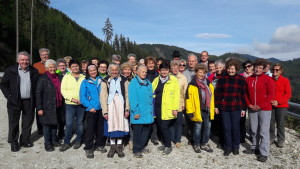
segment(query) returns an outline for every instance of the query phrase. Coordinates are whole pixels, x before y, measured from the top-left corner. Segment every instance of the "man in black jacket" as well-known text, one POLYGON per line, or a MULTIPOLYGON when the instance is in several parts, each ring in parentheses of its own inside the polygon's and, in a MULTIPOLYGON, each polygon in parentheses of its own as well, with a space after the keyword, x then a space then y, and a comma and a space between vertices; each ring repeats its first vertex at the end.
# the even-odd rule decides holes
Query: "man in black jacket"
POLYGON ((20 137, 20 146, 25 147, 31 147, 34 145, 30 140, 31 130, 34 119, 34 111, 35 99, 34 101, 36 83, 38 79, 39 75, 38 70, 33 67, 29 65, 29 59, 30 55, 26 52, 19 52, 18 55, 17 64, 6 69, 0 85, 2 91, 4 95, 7 100, 7 107, 9 122, 9 142, 11 142, 11 151, 14 152, 19 151, 20 147, 18 142, 19 138, 19 122, 22 111, 22 133, 20 137))

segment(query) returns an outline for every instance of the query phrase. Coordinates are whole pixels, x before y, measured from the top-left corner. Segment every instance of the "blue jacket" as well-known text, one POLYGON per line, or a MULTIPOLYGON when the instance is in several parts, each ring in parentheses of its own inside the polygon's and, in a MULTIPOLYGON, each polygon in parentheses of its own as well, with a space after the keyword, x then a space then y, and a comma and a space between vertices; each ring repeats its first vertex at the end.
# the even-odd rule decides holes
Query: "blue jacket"
POLYGON ((133 124, 149 124, 153 123, 154 119, 153 114, 153 101, 152 86, 151 82, 147 79, 144 80, 144 84, 141 80, 137 75, 136 77, 132 79, 129 85, 129 93, 130 115, 130 122, 133 124), (136 120, 134 116, 138 114, 139 114, 140 118, 136 120))
POLYGON ((85 108, 86 106, 86 111, 90 111, 93 107, 95 110, 99 110, 101 109, 100 100, 100 92, 101 86, 100 86, 102 79, 101 81, 101 77, 98 76, 95 81, 90 78, 91 79, 84 79, 81 84, 80 89, 80 101, 85 108))

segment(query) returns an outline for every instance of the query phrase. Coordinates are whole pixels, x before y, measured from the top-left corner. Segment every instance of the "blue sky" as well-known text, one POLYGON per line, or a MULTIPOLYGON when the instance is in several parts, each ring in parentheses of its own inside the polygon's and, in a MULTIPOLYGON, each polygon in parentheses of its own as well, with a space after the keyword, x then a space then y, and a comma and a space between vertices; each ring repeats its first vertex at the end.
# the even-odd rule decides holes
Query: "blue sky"
POLYGON ((287 60, 300 57, 300 0, 250 0, 248 1, 240 0, 140 0, 52 0, 50 6, 59 10, 65 13, 73 20, 83 27, 91 31, 99 38, 103 40, 102 28, 107 17, 109 17, 112 23, 115 34, 122 34, 139 44, 146 43, 155 43, 173 45, 197 52, 206 50, 211 54, 220 55, 227 52, 232 52, 245 53, 265 58, 274 57, 283 60, 287 60))

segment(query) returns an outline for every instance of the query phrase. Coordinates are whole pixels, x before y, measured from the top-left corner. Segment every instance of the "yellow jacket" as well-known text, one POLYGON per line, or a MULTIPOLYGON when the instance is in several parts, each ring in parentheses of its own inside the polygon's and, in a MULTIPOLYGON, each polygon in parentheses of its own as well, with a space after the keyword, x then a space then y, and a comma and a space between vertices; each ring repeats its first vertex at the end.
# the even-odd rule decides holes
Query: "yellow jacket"
POLYGON ((78 100, 80 99, 79 96, 80 88, 81 84, 85 77, 84 75, 80 74, 79 78, 77 81, 72 75, 72 73, 68 74, 66 74, 63 78, 61 84, 61 92, 65 100, 66 105, 67 104, 76 105, 75 103, 71 102, 71 101, 73 98, 78 100))
MULTIPOLYGON (((187 115, 192 114, 193 114, 193 117, 191 119, 192 121, 197 122, 203 122, 202 117, 200 112, 201 112, 199 92, 198 88, 196 85, 195 78, 193 78, 188 87, 187 93, 186 104, 186 111, 187 115)), ((209 82, 208 85, 211 92, 211 96, 210 109, 210 120, 213 120, 214 118, 215 113, 214 94, 214 89, 213 85, 209 82)))
MULTIPOLYGON (((178 80, 175 76, 171 75, 169 75, 169 79, 164 86, 163 91, 162 100, 162 104, 161 111, 162 120, 170 120, 175 118, 172 113, 172 110, 177 110, 179 109, 180 97, 180 89, 178 80)), ((152 83, 154 97, 155 99, 155 91, 158 85, 159 80, 160 76, 157 76, 152 83)))

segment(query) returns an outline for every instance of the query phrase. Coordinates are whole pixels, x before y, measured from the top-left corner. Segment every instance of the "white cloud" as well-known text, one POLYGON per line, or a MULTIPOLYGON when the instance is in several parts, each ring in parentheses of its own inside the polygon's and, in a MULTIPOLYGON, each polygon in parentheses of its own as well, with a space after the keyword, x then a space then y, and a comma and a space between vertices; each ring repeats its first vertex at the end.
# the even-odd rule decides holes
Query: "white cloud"
POLYGON ((231 36, 227 34, 218 34, 204 33, 199 33, 201 34, 196 34, 195 37, 200 38, 210 39, 211 38, 230 38, 231 36))
POLYGON ((273 54, 282 53, 299 52, 300 50, 300 27, 297 25, 288 25, 286 26, 277 28, 272 37, 269 43, 263 43, 255 42, 254 44, 254 48, 260 52, 262 54, 273 54))

